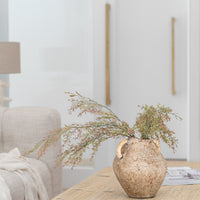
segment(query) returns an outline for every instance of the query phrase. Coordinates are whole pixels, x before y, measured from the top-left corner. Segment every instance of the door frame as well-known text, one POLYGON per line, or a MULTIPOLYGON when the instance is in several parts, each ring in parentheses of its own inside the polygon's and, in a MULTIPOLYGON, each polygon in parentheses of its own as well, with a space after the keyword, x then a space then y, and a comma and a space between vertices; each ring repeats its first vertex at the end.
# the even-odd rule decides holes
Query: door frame
POLYGON ((199 68, 200 64, 200 14, 199 16, 200 10, 200 2, 197 0, 188 0, 188 17, 187 46, 188 44, 187 57, 188 55, 187 62, 187 111, 188 115, 187 122, 187 160, 192 161, 200 161, 200 129, 199 125, 200 119, 200 91, 199 93, 200 87, 200 72, 199 68))

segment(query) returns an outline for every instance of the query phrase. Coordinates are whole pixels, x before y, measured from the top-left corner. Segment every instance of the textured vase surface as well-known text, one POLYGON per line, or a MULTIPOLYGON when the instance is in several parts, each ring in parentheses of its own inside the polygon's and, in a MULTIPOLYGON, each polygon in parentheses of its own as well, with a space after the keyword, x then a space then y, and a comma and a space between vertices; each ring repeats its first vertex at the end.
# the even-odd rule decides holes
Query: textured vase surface
POLYGON ((123 156, 120 158, 116 156, 113 163, 113 169, 116 176, 123 189, 127 193, 129 197, 138 198, 147 198, 154 197, 158 191, 163 181, 166 174, 167 169, 166 162, 155 143, 151 140, 142 140, 134 138, 130 138, 125 145, 124 144, 121 150, 123 156))

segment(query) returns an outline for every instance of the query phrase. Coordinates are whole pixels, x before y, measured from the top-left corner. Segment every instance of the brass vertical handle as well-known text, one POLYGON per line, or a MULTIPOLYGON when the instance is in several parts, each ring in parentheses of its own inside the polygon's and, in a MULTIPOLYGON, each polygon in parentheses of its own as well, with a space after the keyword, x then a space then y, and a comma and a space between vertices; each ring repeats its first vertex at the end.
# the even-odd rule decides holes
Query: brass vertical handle
POLYGON ((171 84, 172 88, 172 95, 175 95, 176 94, 175 89, 175 29, 174 25, 175 23, 175 19, 173 16, 171 19, 171 75, 172 75, 171 79, 172 83, 171 81, 172 86, 171 84))
POLYGON ((110 105, 110 4, 106 4, 105 7, 105 69, 106 67, 105 71, 106 81, 105 79, 106 83, 106 105, 110 105))

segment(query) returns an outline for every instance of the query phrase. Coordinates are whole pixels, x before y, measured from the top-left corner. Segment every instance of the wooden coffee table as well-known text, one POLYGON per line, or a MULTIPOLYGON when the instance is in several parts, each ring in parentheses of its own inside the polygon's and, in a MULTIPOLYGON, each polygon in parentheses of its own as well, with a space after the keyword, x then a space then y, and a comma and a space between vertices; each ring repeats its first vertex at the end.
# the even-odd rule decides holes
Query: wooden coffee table
MULTIPOLYGON (((112 168, 105 168, 82 182, 74 186, 63 193, 54 198, 53 200, 126 200, 130 199, 123 190, 117 180, 113 172, 112 168)), ((147 198, 150 200, 188 200, 200 200, 200 184, 198 185, 190 185, 168 186, 161 186, 161 187, 157 194, 154 198, 147 198)), ((181 161, 167 161, 168 166, 188 166, 192 168, 199 169, 200 171, 200 163, 196 163, 181 161)))

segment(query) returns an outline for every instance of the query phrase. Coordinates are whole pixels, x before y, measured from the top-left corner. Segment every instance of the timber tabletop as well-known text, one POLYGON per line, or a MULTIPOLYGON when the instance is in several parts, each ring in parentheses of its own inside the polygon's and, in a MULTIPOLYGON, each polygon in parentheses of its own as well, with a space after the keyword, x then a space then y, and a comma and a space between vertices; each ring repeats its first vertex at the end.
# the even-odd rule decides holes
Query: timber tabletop
MULTIPOLYGON (((87 179, 76 185, 54 198, 53 200, 124 200, 135 199, 133 198, 129 198, 123 190, 117 180, 115 176, 111 167, 110 168, 106 168, 100 171, 87 179)), ((168 186, 162 186, 155 197, 146 199, 156 200, 200 200, 200 184, 198 185, 190 185, 168 186)), ((188 166, 200 170, 200 163, 196 163, 181 161, 167 161, 168 166, 188 166)))

